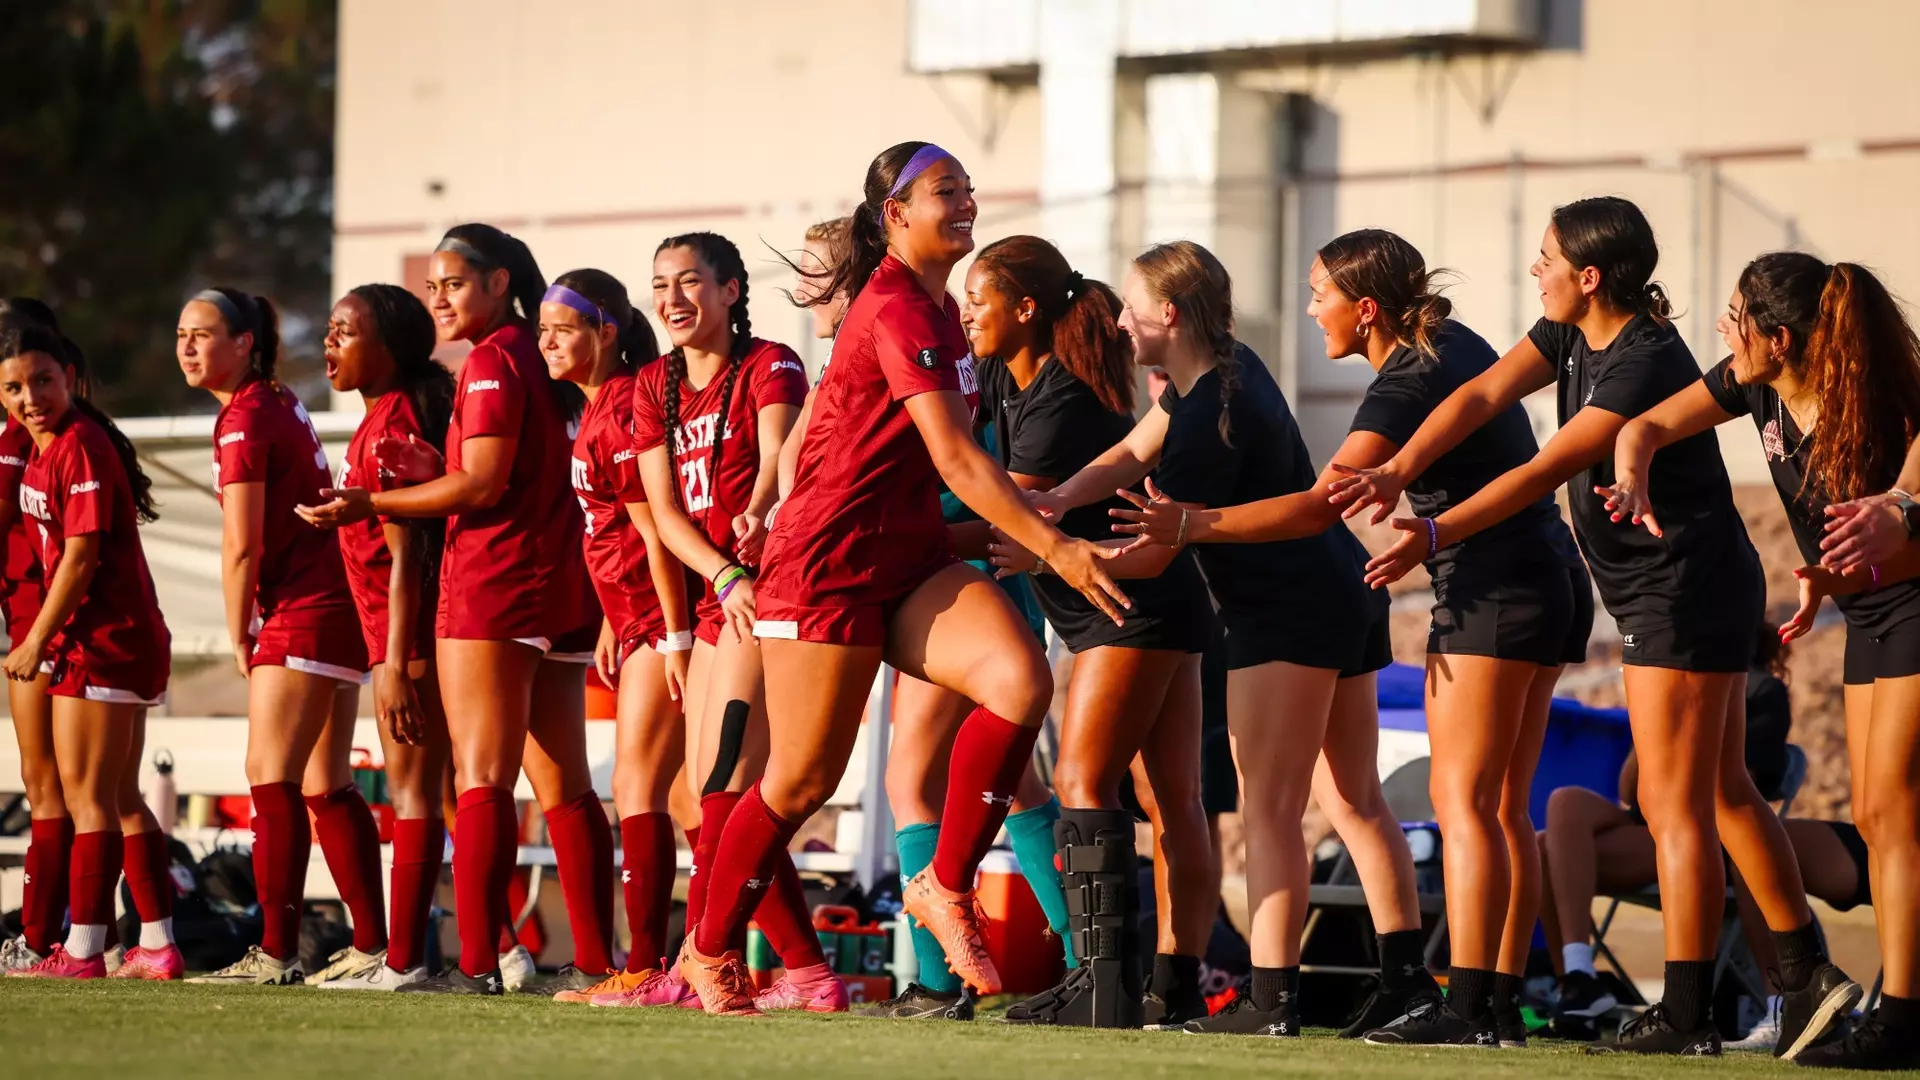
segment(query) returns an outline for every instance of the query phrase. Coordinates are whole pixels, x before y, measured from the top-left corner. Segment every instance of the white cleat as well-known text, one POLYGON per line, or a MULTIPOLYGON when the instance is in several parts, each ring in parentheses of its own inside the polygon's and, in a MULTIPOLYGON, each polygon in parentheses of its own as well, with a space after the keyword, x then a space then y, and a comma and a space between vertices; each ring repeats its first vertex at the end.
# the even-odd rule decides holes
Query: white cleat
POLYGON ((46 958, 28 946, 24 934, 0 942, 0 975, 19 970, 25 970, 42 962, 46 958))
POLYGON ((258 946, 252 946, 242 958, 229 966, 209 974, 188 979, 187 983, 221 985, 265 985, 270 986, 305 985, 305 972, 298 957, 283 961, 269 956, 258 946))
POLYGON ((319 984, 319 988, 370 991, 395 991, 401 987, 427 981, 430 974, 423 964, 402 972, 386 966, 384 950, 380 962, 359 972, 319 984))
POLYGON ((306 985, 318 987, 344 979, 360 976, 375 968, 385 966, 386 949, 372 955, 350 947, 331 954, 327 965, 306 978, 306 985))
POLYGON ((1767 1013, 1749 1032, 1744 1038, 1736 1042, 1724 1043, 1723 1050, 1728 1051, 1773 1053, 1779 1041, 1780 1035, 1779 1021, 1780 1015, 1778 1008, 1770 1008, 1767 1013))
POLYGON ((512 949, 499 955, 499 970, 503 990, 507 993, 518 993, 536 973, 535 963, 530 953, 524 946, 516 944, 512 949))

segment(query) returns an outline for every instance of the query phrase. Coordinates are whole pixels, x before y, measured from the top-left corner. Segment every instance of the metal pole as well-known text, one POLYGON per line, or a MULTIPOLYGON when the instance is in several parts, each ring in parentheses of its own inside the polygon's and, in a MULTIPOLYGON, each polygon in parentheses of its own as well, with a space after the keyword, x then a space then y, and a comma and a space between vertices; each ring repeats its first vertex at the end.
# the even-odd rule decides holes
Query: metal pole
POLYGON ((893 837, 894 829, 885 782, 887 768, 895 681, 893 668, 883 664, 877 671, 875 685, 869 697, 866 779, 861 796, 862 824, 861 847, 855 862, 856 877, 865 893, 870 897, 883 877, 897 873, 897 855, 893 837))

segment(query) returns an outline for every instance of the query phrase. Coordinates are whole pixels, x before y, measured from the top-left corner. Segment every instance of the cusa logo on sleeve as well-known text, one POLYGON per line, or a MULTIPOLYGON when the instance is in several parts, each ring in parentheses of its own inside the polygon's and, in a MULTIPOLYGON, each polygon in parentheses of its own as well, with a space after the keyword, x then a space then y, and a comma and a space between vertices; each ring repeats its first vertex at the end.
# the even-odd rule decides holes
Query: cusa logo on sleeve
POLYGON ((222 436, 219 440, 219 445, 223 447, 240 441, 244 441, 246 437, 245 431, 235 431, 222 436))
POLYGON ((803 366, 794 360, 783 358, 772 361, 771 370, 775 372, 783 370, 792 370, 804 376, 806 371, 803 366))
POLYGON ((489 380, 476 380, 467 384, 466 391, 470 393, 499 390, 501 385, 499 380, 487 379, 489 380))
POLYGON ((100 483, 96 479, 73 484, 68 492, 70 496, 94 492, 100 490, 100 483))

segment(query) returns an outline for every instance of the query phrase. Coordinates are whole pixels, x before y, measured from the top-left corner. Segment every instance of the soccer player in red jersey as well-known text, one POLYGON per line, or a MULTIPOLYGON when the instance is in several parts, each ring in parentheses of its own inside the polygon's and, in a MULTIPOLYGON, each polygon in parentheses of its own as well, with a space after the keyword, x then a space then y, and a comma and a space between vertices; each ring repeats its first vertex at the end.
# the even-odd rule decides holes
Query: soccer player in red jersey
POLYGON ((675 783, 683 764, 685 731, 679 703, 692 644, 684 570, 668 552, 649 560, 648 544, 655 528, 632 446, 632 406, 635 375, 658 356, 652 329, 644 314, 634 311, 623 283, 601 271, 583 268, 560 276, 548 290, 540 307, 540 344, 551 377, 579 386, 587 398, 573 443, 571 482, 585 519, 584 553, 604 614, 595 663, 604 681, 617 688, 616 747, 613 784, 623 858, 623 893, 632 940, 626 966, 590 989, 557 993, 554 1000, 625 1006, 675 1003, 685 996, 662 967, 676 865, 675 822, 697 829, 698 809, 685 784, 675 783))
POLYGON ((303 405, 274 375, 279 343, 276 312, 269 300, 235 290, 215 287, 198 293, 182 309, 176 333, 176 356, 189 386, 209 391, 222 406, 214 426, 214 481, 223 512, 222 575, 227 624, 239 670, 249 681, 248 777, 255 806, 253 859, 264 921, 262 943, 226 969, 196 979, 208 983, 283 985, 306 981, 298 953, 301 910, 310 845, 307 811, 354 923, 354 944, 322 976, 365 966, 387 947, 377 828, 364 798, 353 783, 349 761, 359 686, 366 676, 366 652, 347 586, 337 538, 305 526, 294 510, 331 484, 324 450, 303 405))
MULTIPOLYGON (((666 326, 673 349, 659 364, 642 371, 634 386, 634 446, 655 517, 658 543, 708 581, 696 609, 696 641, 689 677, 689 773, 701 786, 701 843, 697 849, 688 909, 696 911, 726 819, 764 767, 767 743, 760 651, 752 633, 754 587, 746 566, 758 564, 766 534, 764 522, 778 494, 778 458, 808 391, 803 365, 791 349, 751 336, 747 272, 736 246, 718 234, 702 232, 667 238, 656 250, 652 283, 656 314, 666 326)), ((767 863, 774 889, 754 916, 787 970, 784 979, 760 996, 761 1008, 837 1012, 847 1009, 847 991, 824 959, 791 857, 782 849, 767 863)))
MULTIPOLYGON (((28 977, 97 978, 106 976, 104 953, 128 833, 161 839, 149 813, 121 814, 128 773, 138 773, 146 708, 164 698, 171 645, 139 541, 137 522, 155 518, 148 480, 140 470, 132 444, 85 396, 85 363, 77 349, 47 326, 15 324, 0 329, 0 394, 12 419, 33 436, 34 454, 18 488, 21 511, 32 519, 48 591, 32 625, 19 635, 4 665, 9 679, 20 684, 50 675, 52 739, 64 797, 75 826, 69 887, 71 926, 65 944, 52 945, 42 961, 9 974, 28 977)), ((181 956, 170 940, 170 910, 149 926, 143 909, 142 943, 128 957, 129 978, 179 978, 181 956)), ((140 876, 145 855, 136 853, 127 869, 140 876)), ((135 889, 144 910, 150 888, 135 889)))
POLYGON ((425 442, 384 440, 373 448, 379 465, 414 484, 377 492, 358 486, 328 490, 328 503, 301 511, 314 524, 335 528, 372 517, 448 518, 436 623, 436 660, 452 745, 458 797, 454 834, 454 875, 461 947, 459 961, 439 976, 400 988, 404 991, 493 995, 503 992, 496 945, 507 922, 507 887, 517 859, 518 825, 513 790, 523 764, 547 819, 576 947, 575 963, 554 989, 585 989, 611 971, 611 829, 592 786, 578 696, 585 672, 578 664, 549 657, 557 642, 588 620, 579 566, 581 511, 566 487, 568 410, 579 392, 550 380, 531 326, 547 286, 527 245, 490 225, 465 223, 448 231, 428 265, 429 308, 441 340, 472 343, 458 376, 445 460, 425 442), (565 707, 533 707, 562 695, 565 707))
MULTIPOLYGON (((388 788, 395 809, 389 946, 381 963, 362 963, 319 986, 343 989, 390 990, 427 978, 425 943, 430 908, 443 861, 445 826, 441 808, 441 782, 451 760, 446 718, 434 669, 433 621, 444 538, 444 521, 372 518, 339 530, 339 544, 367 652, 388 788)), ((366 413, 348 445, 338 473, 338 487, 360 484, 376 491, 396 484, 395 478, 377 464, 372 448, 382 439, 416 440, 443 447, 455 393, 451 373, 433 358, 436 337, 433 320, 420 300, 400 285, 374 284, 355 288, 333 305, 325 345, 326 372, 335 391, 361 393, 366 413)))
POLYGON ((1104 553, 1045 524, 971 435, 977 390, 947 278, 971 249, 975 207, 969 179, 957 159, 928 143, 908 142, 887 149, 870 165, 852 229, 850 252, 815 295, 829 300, 843 291, 851 299, 801 452, 795 484, 767 546, 756 588, 756 632, 762 643, 771 746, 765 772, 730 814, 716 854, 701 921, 682 948, 681 970, 711 1014, 757 1013, 734 933, 758 901, 796 827, 823 804, 845 769, 875 672, 882 661, 979 702, 956 737, 940 843, 931 866, 908 883, 905 909, 938 936, 956 973, 982 993, 999 992, 999 977, 986 953, 972 886, 977 865, 1003 821, 1015 785, 1028 761, 1053 688, 1042 649, 1003 592, 984 574, 955 560, 937 499, 940 479, 975 511, 1041 557, 1117 621, 1125 597, 1096 563, 1104 553))

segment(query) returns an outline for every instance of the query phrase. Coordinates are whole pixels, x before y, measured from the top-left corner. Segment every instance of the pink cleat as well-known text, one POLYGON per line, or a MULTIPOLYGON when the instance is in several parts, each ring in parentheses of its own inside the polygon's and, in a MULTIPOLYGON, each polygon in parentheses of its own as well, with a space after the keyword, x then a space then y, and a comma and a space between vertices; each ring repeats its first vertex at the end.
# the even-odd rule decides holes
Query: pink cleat
POLYGON ((699 998, 675 968, 657 972, 638 987, 622 992, 595 995, 589 1002, 596 1007, 676 1007, 695 1009, 702 1008, 699 998))
POLYGON ((850 1010, 850 998, 844 982, 822 963, 813 969, 804 969, 798 973, 790 970, 766 990, 756 995, 755 1006, 763 1012, 786 1011, 802 1011, 818 1013, 844 1013, 850 1010))
POLYGON ((85 959, 76 958, 67 952, 63 944, 55 944, 46 958, 28 968, 8 972, 8 977, 40 978, 89 979, 106 978, 107 974, 104 954, 85 959))
POLYGON ((170 944, 161 949, 151 949, 137 946, 127 951, 120 967, 110 975, 111 978, 156 981, 178 981, 184 978, 185 965, 183 956, 176 945, 170 944))

